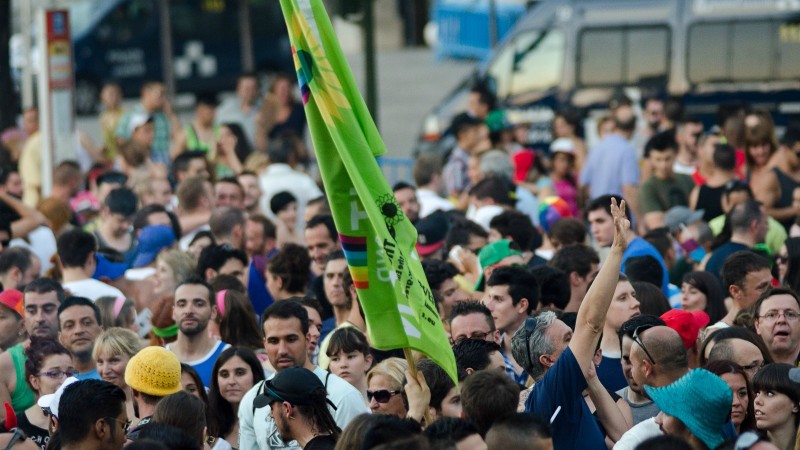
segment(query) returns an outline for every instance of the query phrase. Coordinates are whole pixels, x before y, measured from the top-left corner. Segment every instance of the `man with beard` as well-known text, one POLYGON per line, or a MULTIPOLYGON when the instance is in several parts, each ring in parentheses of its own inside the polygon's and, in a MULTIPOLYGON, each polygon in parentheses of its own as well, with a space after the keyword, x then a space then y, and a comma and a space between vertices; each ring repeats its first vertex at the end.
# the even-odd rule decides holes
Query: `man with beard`
POLYGON ((795 365, 800 351, 800 300, 795 292, 787 288, 780 287, 778 288, 768 288, 757 300, 754 308, 756 320, 755 324, 756 330, 766 346, 775 363, 786 363, 795 365))
MULTIPOLYGON (((25 366, 27 358, 24 351, 30 343, 30 337, 50 339, 56 339, 58 335, 58 324, 57 311, 60 304, 66 297, 60 283, 48 278, 40 278, 28 284, 25 289, 23 299, 25 328, 27 332, 29 339, 10 348, 0 355, 0 403, 8 402, 14 409, 16 413, 20 413, 34 404, 35 394, 25 381, 25 366)), ((5 411, 0 409, 0 421, 5 420, 5 411)))
POLYGON ((92 355, 95 340, 102 330, 99 308, 89 298, 72 296, 66 298, 58 308, 59 340, 64 347, 68 349, 72 355, 76 370, 80 372, 75 376, 80 380, 101 379, 97 370, 95 361, 92 355))
MULTIPOLYGON (((304 307, 295 302, 282 301, 275 303, 266 309, 262 317, 262 326, 265 336, 264 345, 270 363, 279 375, 286 370, 298 366, 312 371, 325 387, 330 401, 335 409, 332 413, 337 426, 343 430, 353 418, 369 411, 360 392, 346 381, 312 364, 308 356, 307 340, 309 333, 309 321, 307 312, 304 307)), ((280 433, 275 420, 271 417, 271 409, 267 395, 271 395, 265 382, 259 382, 241 400, 238 414, 240 427, 239 450, 280 450, 301 448, 297 441, 284 441, 280 433)))
POLYGON ((213 314, 218 314, 216 305, 213 300, 214 294, 213 288, 206 282, 197 276, 191 276, 177 285, 174 294, 173 319, 178 326, 178 333, 176 341, 167 345, 166 348, 174 353, 180 361, 191 366, 197 371, 206 387, 211 386, 211 377, 214 364, 220 354, 231 345, 212 338, 206 330, 213 314))
POLYGON ((628 385, 615 393, 621 397, 627 402, 631 409, 633 421, 632 425, 635 425, 644 420, 654 417, 658 414, 659 410, 653 401, 648 397, 644 391, 643 386, 637 384, 632 375, 632 369, 630 357, 631 348, 634 343, 632 335, 634 331, 640 326, 666 326, 665 322, 661 319, 655 316, 649 315, 641 315, 632 318, 622 324, 617 334, 620 340, 621 352, 621 364, 623 373, 628 385))
POLYGON ((281 438, 286 442, 296 440, 299 446, 305 450, 321 450, 334 449, 339 430, 328 408, 327 393, 323 384, 313 372, 305 368, 299 367, 293 367, 283 371, 270 380, 266 381, 266 397, 271 409, 271 416, 275 423, 281 438))

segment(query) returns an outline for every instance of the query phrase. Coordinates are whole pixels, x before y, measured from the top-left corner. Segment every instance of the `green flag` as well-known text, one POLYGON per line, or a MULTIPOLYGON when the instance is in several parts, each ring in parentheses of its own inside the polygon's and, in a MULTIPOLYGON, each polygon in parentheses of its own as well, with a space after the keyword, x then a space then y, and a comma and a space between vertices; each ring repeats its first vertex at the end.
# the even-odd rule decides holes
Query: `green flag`
POLYGON ((365 315, 371 344, 378 349, 410 348, 422 352, 442 367, 457 382, 455 360, 415 248, 416 230, 401 210, 375 158, 387 150, 358 90, 321 0, 280 0, 287 25, 301 92, 320 171, 349 268, 365 315))

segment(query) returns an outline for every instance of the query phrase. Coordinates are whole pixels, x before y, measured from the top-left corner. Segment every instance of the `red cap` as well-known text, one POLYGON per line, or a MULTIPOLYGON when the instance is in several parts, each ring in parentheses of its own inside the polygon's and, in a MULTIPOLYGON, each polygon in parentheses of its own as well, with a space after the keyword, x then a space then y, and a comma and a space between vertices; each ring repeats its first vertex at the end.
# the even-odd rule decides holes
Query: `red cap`
POLYGON ((518 183, 524 182, 530 169, 533 165, 536 156, 534 152, 529 150, 522 150, 514 155, 512 159, 514 166, 514 181, 518 183))
POLYGON ((13 289, 8 289, 0 292, 0 304, 4 305, 9 308, 16 313, 22 318, 24 318, 23 293, 17 290, 13 289))
POLYGON ((699 332, 702 328, 709 324, 710 320, 709 316, 704 311, 698 310, 689 312, 684 310, 677 309, 673 309, 660 316, 667 326, 677 331, 681 337, 684 345, 686 349, 690 349, 694 345, 697 340, 699 332))

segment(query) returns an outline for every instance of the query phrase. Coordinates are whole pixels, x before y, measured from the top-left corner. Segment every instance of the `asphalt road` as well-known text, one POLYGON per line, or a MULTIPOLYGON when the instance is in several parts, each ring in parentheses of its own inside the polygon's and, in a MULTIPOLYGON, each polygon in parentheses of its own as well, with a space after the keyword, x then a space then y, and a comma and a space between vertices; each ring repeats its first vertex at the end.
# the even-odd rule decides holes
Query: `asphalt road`
MULTIPOLYGON (((429 49, 402 49, 396 50, 379 51, 377 58, 377 65, 379 100, 379 128, 389 151, 387 156, 399 158, 407 158, 411 156, 411 150, 420 130, 424 116, 466 76, 473 70, 474 64, 466 61, 435 61, 433 51, 429 49)), ((100 142, 100 127, 96 116, 78 117, 77 123, 79 128, 90 135, 96 142, 100 142)), ((354 74, 361 88, 364 93, 364 59, 361 54, 351 54, 347 56, 354 74)), ((192 96, 180 96, 174 103, 181 119, 185 123, 192 119, 192 96)), ((135 99, 127 99, 126 105, 135 104, 135 99)))

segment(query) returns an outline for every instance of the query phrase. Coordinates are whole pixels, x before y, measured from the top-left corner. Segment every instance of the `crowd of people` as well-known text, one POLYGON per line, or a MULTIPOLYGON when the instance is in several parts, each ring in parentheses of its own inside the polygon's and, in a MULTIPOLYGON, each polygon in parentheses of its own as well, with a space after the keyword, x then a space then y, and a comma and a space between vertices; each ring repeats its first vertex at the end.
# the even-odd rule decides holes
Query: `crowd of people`
POLYGON ((424 355, 371 347, 368 325, 322 184, 311 176, 303 104, 294 99, 292 78, 278 76, 263 97, 257 77, 246 73, 237 80, 236 97, 220 104, 214 95, 198 95, 193 120, 184 124, 172 113, 161 82, 144 83, 139 103, 125 112, 117 85, 103 87, 102 145, 76 134, 76 159, 57 164, 48 183, 43 183, 36 109, 24 111, 19 129, 3 133, 0 173, 0 398, 1 448, 78 449, 482 449, 793 449, 800 445, 800 128, 777 129, 769 113, 742 105, 720 106, 718 124, 708 129, 673 99, 614 100, 597 124, 597 142, 584 142, 581 118, 569 110, 554 115, 550 147, 536 150, 528 144, 529 126, 496 109, 492 96, 478 87, 471 92, 468 110, 455 117, 443 141, 453 145, 447 155, 421 154, 414 163, 413 178, 393 185, 396 203, 418 232, 416 249, 456 360, 456 379, 424 355))

